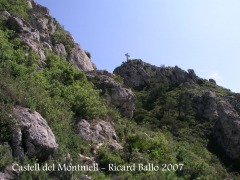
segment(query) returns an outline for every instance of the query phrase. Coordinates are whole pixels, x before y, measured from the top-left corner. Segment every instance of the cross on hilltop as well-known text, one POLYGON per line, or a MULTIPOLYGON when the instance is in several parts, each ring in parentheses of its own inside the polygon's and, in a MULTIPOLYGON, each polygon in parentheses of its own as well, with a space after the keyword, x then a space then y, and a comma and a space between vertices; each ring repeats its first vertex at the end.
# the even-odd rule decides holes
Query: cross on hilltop
POLYGON ((131 56, 127 53, 124 55, 127 57, 127 61, 129 61, 129 57, 131 56))

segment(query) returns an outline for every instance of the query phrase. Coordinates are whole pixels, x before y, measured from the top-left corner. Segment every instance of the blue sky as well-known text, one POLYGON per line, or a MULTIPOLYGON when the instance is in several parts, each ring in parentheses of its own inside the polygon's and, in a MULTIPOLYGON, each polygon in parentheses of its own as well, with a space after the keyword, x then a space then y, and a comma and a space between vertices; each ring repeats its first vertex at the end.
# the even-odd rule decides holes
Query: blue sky
POLYGON ((185 70, 190 69, 194 69, 197 75, 205 79, 214 78, 218 84, 230 89, 234 92, 240 92, 240 86, 238 79, 240 72, 240 0, 121 0, 117 1, 107 0, 63 0, 59 1, 47 0, 36 0, 36 2, 49 8, 51 15, 57 19, 73 36, 83 49, 89 51, 92 55, 92 61, 96 64, 98 69, 105 69, 111 72, 127 58, 123 54, 130 53, 130 59, 141 59, 149 63, 156 65, 174 66, 176 65, 185 70))

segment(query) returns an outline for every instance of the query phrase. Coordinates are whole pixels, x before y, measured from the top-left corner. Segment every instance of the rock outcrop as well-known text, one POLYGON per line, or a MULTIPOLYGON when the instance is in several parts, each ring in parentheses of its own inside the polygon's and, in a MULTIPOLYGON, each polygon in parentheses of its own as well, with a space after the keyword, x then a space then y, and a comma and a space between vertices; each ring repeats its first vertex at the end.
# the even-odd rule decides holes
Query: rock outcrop
POLYGON ((100 144, 109 142, 113 148, 114 146, 115 148, 116 149, 123 149, 121 145, 117 142, 119 138, 118 137, 113 126, 112 126, 110 122, 107 122, 103 120, 94 120, 88 121, 84 119, 81 119, 76 125, 76 129, 77 133, 81 135, 84 139, 91 141, 96 144, 100 144))
POLYGON ((69 39, 73 45, 72 47, 68 47, 68 49, 71 48, 70 52, 66 52, 66 47, 61 43, 57 43, 53 41, 54 33, 58 30, 58 26, 56 21, 50 16, 48 8, 45 7, 38 4, 32 0, 26 0, 29 7, 29 19, 25 20, 23 18, 9 14, 6 10, 2 15, 3 19, 5 20, 8 27, 16 32, 16 37, 20 39, 22 44, 29 46, 32 50, 39 54, 42 61, 45 61, 46 57, 45 56, 45 51, 47 48, 50 52, 55 51, 59 56, 63 56, 75 66, 75 67, 84 71, 91 71, 97 68, 95 66, 91 61, 86 54, 78 44, 74 42, 74 40, 70 33, 63 30, 65 34, 69 39))
POLYGON ((182 83, 186 83, 190 84, 196 82, 197 78, 198 78, 195 73, 192 69, 188 70, 188 72, 185 71, 176 66, 172 68, 163 66, 159 67, 151 65, 142 61, 143 60, 130 60, 120 65, 122 66, 115 68, 114 73, 119 75, 124 78, 124 83, 131 88, 140 89, 144 88, 146 86, 150 85, 150 83, 163 82, 161 81, 165 80, 170 84, 168 85, 175 86, 179 85, 182 83))
POLYGON ((150 84, 151 73, 150 75, 150 73, 154 71, 150 65, 145 65, 147 64, 140 60, 131 60, 127 62, 122 64, 121 66, 116 68, 114 71, 114 73, 119 75, 124 78, 124 82, 128 87, 135 88, 143 87, 150 84))
POLYGON ((12 145, 13 155, 16 157, 23 158, 25 154, 26 155, 30 157, 35 157, 39 159, 40 160, 44 160, 48 159, 48 157, 52 155, 58 147, 58 145, 56 142, 55 137, 53 133, 47 124, 46 120, 37 112, 32 112, 27 108, 26 108, 18 106, 14 108, 14 114, 17 118, 19 121, 20 126, 13 135, 12 141, 12 145))
POLYGON ((69 61, 76 67, 80 69, 81 69, 86 72, 89 71, 94 71, 92 70, 96 69, 94 64, 91 61, 84 51, 80 48, 79 44, 75 43, 73 49, 72 49, 70 54, 68 58, 69 61))
POLYGON ((219 102, 218 107, 219 118, 215 125, 214 130, 214 136, 217 141, 217 142, 223 149, 230 158, 234 160, 240 161, 240 117, 238 113, 237 112, 228 101, 224 100, 223 100, 219 102))
POLYGON ((193 109, 195 112, 196 117, 207 120, 212 119, 217 119, 218 117, 217 102, 217 98, 216 94, 210 91, 211 92, 205 92, 205 93, 201 95, 193 94, 189 95, 191 96, 193 109))
POLYGON ((111 104, 116 107, 120 111, 122 115, 131 119, 133 116, 133 112, 135 108, 135 103, 136 97, 133 92, 129 88, 123 87, 123 85, 116 80, 116 75, 109 73, 106 71, 95 71, 87 74, 88 79, 94 83, 98 88, 102 90, 102 94, 105 98, 109 105, 110 104, 111 104))

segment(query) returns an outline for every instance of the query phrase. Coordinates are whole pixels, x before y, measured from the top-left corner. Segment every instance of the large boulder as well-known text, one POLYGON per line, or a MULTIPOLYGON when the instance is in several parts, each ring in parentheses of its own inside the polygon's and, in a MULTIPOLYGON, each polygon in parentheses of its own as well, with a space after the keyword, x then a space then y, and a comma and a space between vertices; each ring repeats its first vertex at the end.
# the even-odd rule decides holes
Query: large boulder
POLYGON ((55 137, 53 133, 47 124, 46 120, 37 112, 31 112, 30 109, 18 106, 14 108, 14 114, 17 118, 19 121, 20 126, 13 135, 12 141, 13 155, 16 157, 23 158, 25 154, 26 155, 30 157, 35 157, 40 160, 44 160, 48 159, 48 157, 52 155, 58 147, 58 145, 56 142, 55 137))
POLYGON ((88 79, 94 83, 98 88, 102 90, 102 94, 105 99, 106 99, 107 103, 112 105, 116 107, 120 112, 122 115, 131 119, 133 116, 133 112, 135 108, 135 102, 136 98, 135 94, 131 91, 131 89, 124 87, 123 86, 120 82, 117 82, 117 76, 106 71, 95 71, 87 74, 88 79))
POLYGON ((219 102, 218 106, 218 110, 219 118, 215 125, 214 130, 214 136, 217 141, 217 142, 223 149, 228 156, 229 157, 234 160, 240 161, 240 117, 236 110, 233 107, 228 101, 224 100, 223 100, 219 102))

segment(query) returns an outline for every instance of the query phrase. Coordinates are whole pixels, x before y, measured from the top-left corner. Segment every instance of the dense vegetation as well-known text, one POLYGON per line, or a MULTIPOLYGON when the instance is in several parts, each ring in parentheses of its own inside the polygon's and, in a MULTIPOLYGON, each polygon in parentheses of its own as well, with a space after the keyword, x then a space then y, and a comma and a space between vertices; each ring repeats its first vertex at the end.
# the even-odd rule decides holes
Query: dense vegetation
MULTIPOLYGON (((171 179, 222 179, 226 178, 239 179, 239 175, 227 171, 218 158, 208 150, 209 137, 211 133, 212 122, 203 122, 192 114, 191 102, 187 95, 189 90, 183 87, 169 87, 168 83, 156 83, 142 90, 136 90, 137 102, 133 120, 122 118, 116 110, 107 106, 99 95, 100 91, 96 89, 92 83, 87 80, 84 73, 76 69, 64 59, 53 53, 46 52, 46 63, 42 63, 38 55, 27 47, 20 44, 20 40, 15 38, 15 32, 8 30, 6 25, 1 20, 0 35, 0 139, 0 172, 7 165, 20 160, 12 158, 9 154, 8 147, 4 142, 11 143, 11 134, 18 125, 15 118, 11 115, 14 106, 18 105, 30 108, 32 112, 37 111, 46 119, 56 138, 59 148, 57 154, 48 162, 61 163, 68 163, 65 155, 70 154, 74 164, 81 163, 78 157, 79 153, 90 156, 94 156, 89 143, 76 134, 74 127, 75 122, 81 118, 89 119, 98 118, 111 118, 115 123, 115 128, 120 139, 120 143, 124 145, 124 150, 120 151, 112 150, 105 146, 100 149, 96 158, 101 167, 107 168, 108 164, 113 163, 124 165, 143 163, 144 164, 152 163, 161 167, 171 164, 183 165, 182 170, 169 169, 156 171, 111 172, 107 171, 93 172, 23 172, 19 174, 19 179, 76 179, 84 174, 88 174, 94 179, 171 179)), ((0 11, 7 10, 12 13, 27 19, 27 7, 24 0, 10 1, 6 0, 0 0, 0 11)), ((68 54, 73 45, 70 39, 60 27, 53 36, 53 43, 62 43, 67 46, 68 54)), ((230 93, 225 90, 203 81, 201 86, 197 85, 197 91, 214 88, 220 94, 230 93)), ((20 164, 34 163, 38 160, 25 158, 20 164)), ((122 83, 122 77, 116 76, 116 80, 122 83)))

